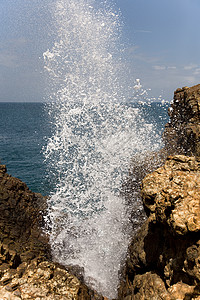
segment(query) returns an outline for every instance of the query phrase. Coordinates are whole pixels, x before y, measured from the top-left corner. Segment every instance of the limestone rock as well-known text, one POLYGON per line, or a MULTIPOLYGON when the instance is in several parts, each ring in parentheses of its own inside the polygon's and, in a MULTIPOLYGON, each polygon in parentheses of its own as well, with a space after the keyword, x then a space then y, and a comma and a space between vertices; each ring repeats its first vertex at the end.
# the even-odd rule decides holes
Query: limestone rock
MULTIPOLYGON (((153 169, 150 163, 150 173, 142 181, 142 190, 143 206, 148 218, 141 228, 133 238, 129 248, 129 253, 124 271, 124 277, 119 288, 119 299, 133 300, 138 299, 146 300, 153 299, 189 300, 194 299, 200 299, 200 84, 190 88, 186 87, 181 89, 177 89, 174 94, 174 99, 169 110, 170 122, 166 125, 165 130, 163 135, 165 146, 161 151, 162 155, 161 164, 157 170, 153 169), (174 155, 165 158, 165 155, 174 155)), ((146 174, 146 169, 141 165, 138 173, 138 167, 133 166, 128 187, 134 187, 135 181, 135 173, 137 179, 141 180, 140 174, 146 174)), ((128 202, 131 203, 131 195, 128 202)))
POLYGON ((154 172, 146 176, 142 185, 142 194, 145 208, 148 215, 153 218, 162 223, 167 223, 170 227, 173 233, 183 234, 184 235, 190 232, 200 232, 200 161, 198 161, 193 157, 187 157, 182 155, 178 155, 173 157, 169 157, 163 167, 161 167, 154 172))
POLYGON ((190 88, 186 87, 181 89, 177 89, 174 94, 174 100, 169 110, 170 122, 166 126, 164 134, 164 138, 166 146, 172 154, 182 154, 200 156, 200 84, 190 88))
POLYGON ((8 269, 0 273, 1 277, 0 282, 0 295, 5 297, 2 299, 53 299, 51 300, 58 299, 91 299, 87 288, 73 275, 69 273, 61 266, 52 262, 46 261, 41 261, 41 259, 34 258, 30 263, 24 263, 20 265, 15 269, 8 269))
POLYGON ((178 155, 169 157, 164 165, 145 177, 142 183, 142 194, 144 205, 148 218, 131 242, 125 270, 125 279, 121 284, 119 291, 119 299, 169 299, 173 300, 178 299, 198 299, 200 296, 200 162, 194 157, 188 157, 181 155, 178 155))
POLYGON ((158 275, 154 273, 148 272, 144 274, 139 274, 134 277, 133 285, 130 289, 129 294, 131 290, 131 288, 135 287, 132 291, 131 296, 130 294, 124 297, 123 299, 128 300, 133 300, 150 299, 154 299, 163 300, 161 299, 169 300, 171 299, 167 291, 166 290, 164 283, 158 275), (155 297, 156 294, 156 299, 155 297))
POLYGON ((0 164, 0 299, 4 299, 15 300, 19 299, 76 300, 100 300, 107 299, 86 287, 86 285, 74 275, 62 266, 51 261, 50 248, 48 242, 48 238, 42 229, 43 223, 43 214, 46 208, 46 198, 39 194, 35 194, 29 190, 25 183, 16 178, 12 177, 6 173, 6 167, 0 164))

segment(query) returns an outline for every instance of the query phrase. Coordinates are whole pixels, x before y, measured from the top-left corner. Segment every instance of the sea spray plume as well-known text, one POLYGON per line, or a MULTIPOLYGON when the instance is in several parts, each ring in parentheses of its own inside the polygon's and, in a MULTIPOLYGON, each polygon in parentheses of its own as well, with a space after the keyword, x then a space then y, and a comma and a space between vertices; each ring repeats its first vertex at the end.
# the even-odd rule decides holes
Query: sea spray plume
MULTIPOLYGON (((119 16, 113 13, 111 8, 98 10, 93 7, 97 5, 94 1, 69 1, 57 1, 55 11, 55 27, 57 31, 58 39, 51 51, 45 51, 44 56, 48 62, 45 66, 52 76, 52 84, 60 84, 60 91, 70 98, 75 103, 81 100, 90 104, 98 100, 103 101, 109 101, 110 96, 118 100, 121 82, 118 79, 123 69, 121 66, 121 60, 118 49, 122 48, 120 44, 120 35, 119 16), (115 58, 115 64, 112 63, 115 58)), ((123 91, 120 96, 123 98, 123 91)), ((58 95, 60 101, 60 95, 58 95)))
POLYGON ((111 298, 116 296, 118 283, 118 273, 124 259, 129 241, 130 225, 128 211, 124 203, 124 199, 120 197, 122 183, 127 174, 130 159, 134 152, 156 147, 152 140, 152 124, 144 124, 139 111, 122 103, 127 98, 127 89, 128 76, 121 57, 122 49, 120 41, 120 17, 104 0, 99 6, 96 1, 78 0, 57 0, 53 12, 55 20, 55 29, 57 33, 57 40, 51 50, 47 50, 44 54, 45 68, 48 72, 51 94, 51 102, 46 106, 49 113, 50 121, 53 125, 52 135, 44 152, 49 168, 49 176, 56 178, 56 187, 48 202, 48 214, 46 219, 49 223, 51 248, 54 259, 66 265, 78 265, 84 268, 84 278, 87 283, 101 293, 111 298))

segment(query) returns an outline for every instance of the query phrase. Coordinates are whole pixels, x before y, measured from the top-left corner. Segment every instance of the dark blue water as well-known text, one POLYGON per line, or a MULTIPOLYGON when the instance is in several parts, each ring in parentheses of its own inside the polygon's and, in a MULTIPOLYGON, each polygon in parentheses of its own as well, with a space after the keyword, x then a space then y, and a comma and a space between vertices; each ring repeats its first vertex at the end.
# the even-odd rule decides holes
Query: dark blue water
MULTIPOLYGON (((44 158, 42 153, 42 149, 46 144, 47 138, 51 136, 51 127, 48 121, 48 117, 45 112, 45 106, 41 103, 0 103, 0 160, 2 164, 6 164, 8 172, 11 175, 19 178, 26 183, 31 190, 35 192, 39 192, 46 195, 54 188, 52 183, 47 181, 46 167, 44 162, 44 158)), ((129 104, 142 110, 142 114, 146 122, 156 124, 156 131, 161 136, 164 129, 164 126, 168 120, 167 109, 169 104, 154 103, 150 104, 137 104, 129 104)))
POLYGON ((44 109, 44 105, 41 103, 0 103, 0 157, 1 163, 6 164, 8 173, 23 180, 34 192, 46 192, 47 184, 44 187, 45 179, 45 167, 43 161, 43 156, 41 150, 45 142, 45 136, 49 136, 50 133, 49 128, 46 124, 46 119, 44 109))

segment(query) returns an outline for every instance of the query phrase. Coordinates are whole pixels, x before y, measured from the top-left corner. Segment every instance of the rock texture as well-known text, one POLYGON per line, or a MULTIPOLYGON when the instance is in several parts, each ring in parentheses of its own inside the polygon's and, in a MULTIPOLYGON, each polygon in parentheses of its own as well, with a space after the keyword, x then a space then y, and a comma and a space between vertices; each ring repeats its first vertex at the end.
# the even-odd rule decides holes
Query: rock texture
POLYGON ((57 299, 90 300, 92 299, 101 300, 105 299, 89 289, 75 276, 71 274, 64 267, 52 262, 48 242, 48 237, 42 232, 43 219, 42 215, 45 210, 46 204, 46 198, 41 195, 31 192, 26 185, 18 179, 10 176, 6 173, 6 167, 0 164, 0 300, 5 299, 13 300, 22 299, 57 299))
POLYGON ((180 299, 200 299, 200 161, 194 158, 181 155, 169 157, 164 165, 152 173, 146 176, 142 184, 142 194, 145 210, 148 216, 148 219, 132 242, 129 248, 129 256, 126 267, 126 281, 123 282, 119 292, 119 299, 180 299))
POLYGON ((193 232, 195 233, 200 232, 200 161, 198 161, 193 157, 187 157, 182 155, 178 155, 173 157, 168 157, 168 158, 164 166, 159 168, 153 173, 146 176, 143 181, 142 186, 142 193, 144 206, 147 213, 151 219, 163 224, 167 224, 173 232, 182 235, 193 232))
POLYGON ((167 151, 163 149, 158 152, 146 152, 145 155, 143 154, 134 155, 132 159, 128 176, 126 180, 123 184, 121 193, 125 201, 132 224, 132 229, 134 233, 140 228, 142 223, 146 220, 146 216, 142 202, 142 199, 140 186, 144 177, 150 172, 153 172, 157 168, 161 166, 167 157, 167 151))
MULTIPOLYGON (((63 267, 59 266, 52 262, 35 258, 28 263, 26 262, 21 263, 18 267, 12 268, 8 259, 0 267, 0 277, 1 275, 0 284, 0 299, 50 299, 61 299, 65 300, 72 299, 91 299, 91 296, 89 295, 89 291, 77 278, 66 271, 63 267)), ((9 251, 6 253, 10 253, 9 251)))
POLYGON ((158 154, 161 158, 161 166, 156 170, 149 174, 142 180, 141 191, 144 209, 148 218, 142 227, 134 237, 129 248, 129 253, 124 271, 124 279, 120 286, 118 299, 135 300, 146 300, 150 299, 175 300, 200 299, 200 84, 191 88, 184 88, 176 90, 174 96, 174 100, 169 110, 170 121, 166 126, 164 134, 165 147, 162 151, 163 155, 158 154), (166 159, 165 154, 173 154, 166 159))
POLYGON ((164 136, 166 147, 171 154, 180 154, 200 156, 200 84, 190 88, 186 87, 181 89, 177 89, 174 94, 174 99, 172 104, 169 110, 170 119, 170 123, 167 124, 165 129, 164 136))
POLYGON ((0 242, 7 246, 10 250, 14 250, 21 255, 21 260, 26 261, 40 255, 47 257, 49 257, 50 254, 47 237, 43 234, 41 229, 43 220, 42 217, 42 211, 44 211, 46 203, 46 199, 42 195, 31 192, 28 188, 25 183, 16 178, 9 176, 6 172, 6 168, 4 165, 0 165, 0 242))

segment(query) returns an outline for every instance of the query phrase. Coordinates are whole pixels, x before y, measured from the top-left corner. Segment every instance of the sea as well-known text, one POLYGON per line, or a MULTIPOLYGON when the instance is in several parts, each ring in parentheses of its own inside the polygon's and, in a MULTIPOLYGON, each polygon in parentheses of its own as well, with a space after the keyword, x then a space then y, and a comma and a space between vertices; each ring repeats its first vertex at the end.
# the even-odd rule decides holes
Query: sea
MULTIPOLYGON (((7 165, 7 172, 11 175, 20 179, 34 192, 41 193, 44 195, 50 195, 55 188, 55 182, 49 182, 43 149, 46 147, 48 140, 52 134, 52 127, 50 122, 48 122, 48 116, 45 103, 41 103, 37 102, 33 103, 15 102, 10 103, 2 102, 0 105, 0 163, 7 165)), ((162 135, 165 124, 169 121, 168 112, 169 103, 154 102, 150 103, 132 103, 130 100, 126 105, 139 109, 144 119, 146 124, 152 124, 154 129, 154 133, 155 142, 159 142, 162 148, 162 135)))

